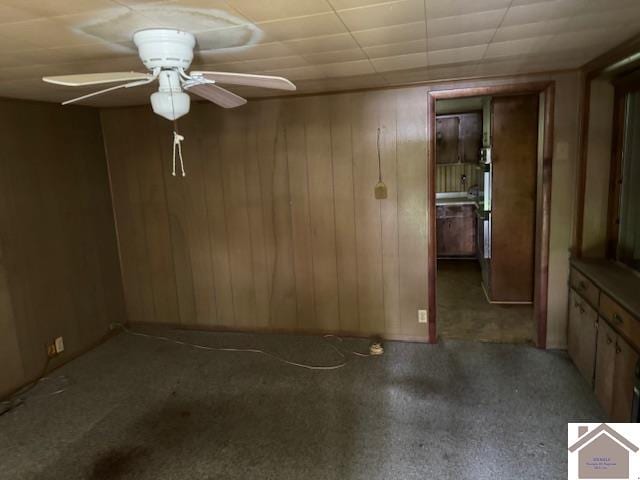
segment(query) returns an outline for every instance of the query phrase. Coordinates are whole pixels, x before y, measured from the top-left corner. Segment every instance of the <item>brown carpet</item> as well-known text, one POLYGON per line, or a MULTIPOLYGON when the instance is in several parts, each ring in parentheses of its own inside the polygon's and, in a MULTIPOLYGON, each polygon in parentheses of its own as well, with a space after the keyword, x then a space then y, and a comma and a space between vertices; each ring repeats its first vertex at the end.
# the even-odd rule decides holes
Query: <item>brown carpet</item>
POLYGON ((489 303, 482 289, 479 262, 471 260, 439 260, 437 276, 437 328, 439 337, 443 338, 502 343, 533 343, 535 325, 533 319, 533 307, 529 305, 502 305, 489 303))

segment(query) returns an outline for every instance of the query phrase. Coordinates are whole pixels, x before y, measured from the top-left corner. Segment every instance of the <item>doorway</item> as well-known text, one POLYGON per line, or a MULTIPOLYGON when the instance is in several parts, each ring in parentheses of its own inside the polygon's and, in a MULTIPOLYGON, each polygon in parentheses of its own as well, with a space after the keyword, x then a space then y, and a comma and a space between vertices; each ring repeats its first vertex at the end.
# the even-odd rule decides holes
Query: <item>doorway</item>
POLYGON ((427 109, 428 169, 430 176, 427 211, 429 230, 429 340, 434 343, 438 337, 514 343, 531 342, 542 348, 546 346, 546 314, 553 99, 553 85, 548 83, 505 86, 473 87, 429 92, 427 109), (501 162, 492 166, 493 154, 500 156, 501 162), (497 141, 490 127, 501 134, 497 141))

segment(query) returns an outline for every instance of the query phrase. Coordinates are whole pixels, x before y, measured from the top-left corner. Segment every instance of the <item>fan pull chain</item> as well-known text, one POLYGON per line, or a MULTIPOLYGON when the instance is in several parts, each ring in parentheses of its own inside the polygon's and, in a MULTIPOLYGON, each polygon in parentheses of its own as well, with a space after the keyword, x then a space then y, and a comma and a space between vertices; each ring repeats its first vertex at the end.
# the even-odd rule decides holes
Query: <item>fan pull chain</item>
POLYGON ((177 151, 179 159, 181 171, 181 175, 184 177, 186 176, 184 168, 183 159, 182 154, 181 143, 185 138, 174 130, 173 135, 174 133, 173 150, 173 156, 172 175, 176 177, 176 151, 177 151))
POLYGON ((175 118, 175 110, 173 98, 173 88, 171 84, 171 78, 167 76, 169 85, 171 104, 173 116, 174 131, 172 164, 172 175, 176 177, 176 149, 179 156, 182 178, 186 176, 184 169, 184 165, 182 155, 181 143, 184 139, 184 137, 178 133, 178 129, 177 122, 175 118))

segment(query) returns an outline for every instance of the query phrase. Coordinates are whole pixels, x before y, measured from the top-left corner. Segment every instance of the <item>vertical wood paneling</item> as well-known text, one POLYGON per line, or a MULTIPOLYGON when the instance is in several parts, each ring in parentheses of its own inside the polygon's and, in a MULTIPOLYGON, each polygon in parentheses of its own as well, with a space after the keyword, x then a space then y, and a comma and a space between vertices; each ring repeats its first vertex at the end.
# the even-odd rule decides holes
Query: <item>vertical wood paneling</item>
POLYGON ((312 242, 313 280, 316 322, 312 327, 325 330, 336 330, 340 327, 339 314, 335 236, 334 191, 331 155, 331 134, 329 105, 322 97, 311 97, 305 101, 306 154, 308 167, 309 203, 312 242))
MULTIPOLYGON (((209 247, 212 258, 214 291, 208 294, 216 296, 216 324, 221 326, 230 327, 235 324, 235 304, 232 291, 229 244, 225 195, 223 184, 223 158, 220 146, 220 124, 214 110, 202 108, 194 111, 203 113, 194 119, 199 126, 197 131, 193 135, 199 137, 199 155, 203 160, 203 175, 206 215, 209 238, 209 247)), ((186 165, 190 168, 188 160, 186 165)))
POLYGON ((356 246, 358 270, 359 330, 371 332, 384 331, 384 299, 382 275, 382 265, 380 203, 373 195, 373 188, 378 180, 378 166, 376 144, 378 121, 377 103, 381 97, 380 92, 354 93, 352 108, 353 136, 359 140, 353 143, 354 181, 355 204, 356 246))
MULTIPOLYGON (((156 186, 155 177, 145 180, 140 172, 134 189, 127 163, 149 163, 149 158, 133 160, 138 155, 154 157, 163 169, 165 207, 174 251, 166 255, 175 263, 174 272, 167 271, 165 290, 173 289, 180 299, 180 321, 185 324, 245 328, 344 332, 388 335, 426 340, 426 330, 417 324, 417 309, 426 303, 426 247, 425 96, 422 88, 259 101, 230 112, 208 104, 195 104, 188 118, 179 122, 185 141, 186 179, 170 177, 167 155, 171 146, 168 123, 156 122, 147 108, 112 110, 103 116, 116 197, 131 197, 143 181, 156 186), (378 178, 376 135, 378 126, 382 129, 381 145, 382 171, 389 198, 376 201, 373 190, 378 178), (137 130, 123 131, 118 118, 136 115, 137 130), (127 156, 127 162, 112 157, 112 150, 127 156), (216 316, 204 313, 214 307, 216 316), (157 153, 157 142, 165 142, 157 153), (110 147, 122 143, 126 148, 110 147)), ((123 244, 132 235, 141 235, 144 243, 152 242, 146 222, 128 212, 118 213, 131 203, 118 198, 115 202, 123 244), (143 222, 136 228, 126 224, 143 222)), ((123 255, 123 262, 141 262, 141 267, 125 266, 127 285, 141 272, 151 271, 146 259, 130 253, 123 255)), ((146 320, 143 307, 130 308, 134 319, 146 320)), ((145 300, 139 295, 128 295, 128 302, 145 300)), ((150 257, 161 254, 157 248, 145 251, 150 257)))
POLYGON ((398 193, 399 263, 400 267, 400 297, 402 330, 404 335, 427 336, 426 325, 417 323, 417 309, 427 309, 427 294, 426 187, 427 177, 425 157, 426 153, 426 95, 423 89, 411 89, 397 96, 397 111, 403 114, 398 116, 397 135, 398 169, 397 173, 398 193))
POLYGON ((401 334, 400 302, 399 293, 399 265, 398 220, 397 149, 396 138, 397 134, 396 103, 397 92, 393 90, 381 92, 381 100, 379 104, 378 123, 381 130, 380 145, 382 178, 387 188, 388 196, 386 200, 379 202, 381 223, 381 249, 383 281, 384 317, 385 331, 395 334, 401 334))
POLYGON ((287 162, 291 210, 297 306, 297 318, 298 326, 316 324, 314 275, 313 250, 309 198, 309 187, 308 162, 306 144, 307 133, 304 119, 305 99, 295 99, 291 103, 286 119, 285 125, 287 162))
POLYGON ((123 322, 125 316, 106 166, 98 112, 88 109, 2 99, 0 103, 0 131, 3 147, 0 157, 0 303, 3 338, 0 347, 0 396, 41 374, 47 360, 46 346, 58 336, 64 336, 65 353, 51 362, 53 367, 87 349, 106 335, 111 322, 123 322))
POLYGON ((269 312, 270 306, 269 297, 270 281, 269 277, 270 267, 266 251, 266 242, 263 219, 263 204, 262 187, 260 179, 259 158, 259 143, 258 138, 260 105, 254 103, 246 107, 249 111, 245 116, 247 121, 246 132, 246 145, 245 176, 249 224, 250 228, 252 269, 254 274, 254 283, 256 307, 256 315, 254 324, 265 328, 269 323, 269 312))
POLYGON ((246 175, 245 165, 247 157, 246 131, 247 119, 238 111, 231 111, 221 119, 221 155, 224 160, 222 171, 225 211, 227 226, 229 257, 231 274, 232 290, 235 312, 235 326, 242 327, 253 325, 258 314, 256 304, 256 295, 254 279, 252 241, 247 204, 246 175))
POLYGON ((352 95, 339 95, 329 97, 329 103, 331 110, 331 126, 333 181, 335 220, 336 250, 336 259, 338 282, 338 294, 340 313, 340 326, 341 330, 354 332, 358 331, 359 321, 358 295, 358 270, 356 250, 355 208, 353 150, 352 141, 353 134, 350 116, 352 109, 352 95))

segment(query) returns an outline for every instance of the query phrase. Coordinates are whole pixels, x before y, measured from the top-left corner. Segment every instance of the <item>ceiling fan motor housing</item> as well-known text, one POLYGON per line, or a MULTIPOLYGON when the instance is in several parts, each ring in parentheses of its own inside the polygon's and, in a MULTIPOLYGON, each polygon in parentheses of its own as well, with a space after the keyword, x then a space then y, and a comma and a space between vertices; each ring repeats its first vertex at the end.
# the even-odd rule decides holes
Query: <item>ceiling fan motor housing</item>
POLYGON ((174 29, 145 29, 135 33, 133 38, 134 42, 138 49, 140 58, 146 67, 151 70, 158 68, 177 68, 188 69, 193 59, 193 50, 195 46, 195 37, 190 33, 174 29))

